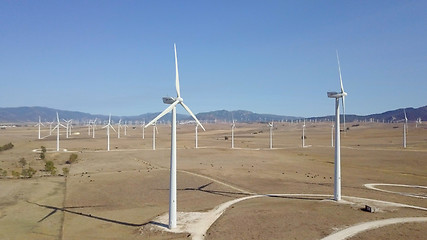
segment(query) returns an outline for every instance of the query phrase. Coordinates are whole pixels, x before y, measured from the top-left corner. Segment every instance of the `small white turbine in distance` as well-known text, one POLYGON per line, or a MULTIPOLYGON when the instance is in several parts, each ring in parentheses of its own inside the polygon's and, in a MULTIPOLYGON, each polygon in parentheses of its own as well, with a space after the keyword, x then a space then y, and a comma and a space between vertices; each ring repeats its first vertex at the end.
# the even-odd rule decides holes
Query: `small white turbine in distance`
POLYGON ((97 118, 95 118, 95 119, 92 123, 92 129, 93 133, 92 138, 96 138, 95 137, 96 124, 97 118))
POLYGON ((68 120, 63 119, 63 120, 66 124, 66 138, 69 138, 70 124, 72 120, 71 119, 67 121, 68 120))
POLYGON ((44 125, 41 121, 41 117, 39 115, 39 121, 35 126, 39 127, 38 128, 38 139, 41 139, 41 126, 45 126, 44 125))
POLYGON ((235 122, 233 118, 231 128, 231 148, 234 149, 234 136, 235 122))
POLYGON ((199 121, 190 109, 184 103, 181 97, 180 92, 179 82, 178 65, 177 58, 176 45, 174 44, 175 59, 176 71, 176 83, 175 81, 177 96, 176 98, 168 97, 163 97, 163 102, 171 105, 167 108, 149 123, 144 127, 147 127, 155 123, 159 119, 166 114, 172 111, 172 117, 171 140, 171 150, 170 173, 170 187, 169 210, 169 229, 173 229, 176 228, 176 214, 177 202, 176 193, 177 189, 176 182, 176 150, 177 152, 176 143, 176 105, 180 104, 193 118, 202 129, 205 130, 199 121))
POLYGON ((270 144, 270 149, 274 148, 273 147, 273 129, 274 125, 273 121, 269 123, 268 123, 270 130, 270 139, 269 144, 270 142, 269 146, 270 144))
POLYGON ((117 132, 116 131, 112 125, 111 124, 111 113, 109 116, 108 124, 101 128, 107 128, 107 151, 110 151, 110 127, 113 131, 117 132))
POLYGON ((117 134, 118 138, 120 138, 120 134, 121 124, 121 119, 119 119, 119 121, 117 125, 117 130, 118 136, 117 134))
POLYGON ((404 117, 405 119, 403 127, 403 148, 406 148, 407 146, 407 135, 408 127, 407 125, 408 121, 406 113, 406 111, 404 108, 404 117))
POLYGON ((58 128, 62 127, 66 128, 66 126, 64 126, 64 125, 60 123, 58 112, 56 113, 57 117, 57 124, 52 130, 53 132, 56 128, 57 130, 57 144, 56 151, 59 152, 60 148, 60 142, 59 144, 60 139, 59 134, 60 136, 60 129, 58 128))
POLYGON ((303 123, 302 130, 302 146, 304 149, 305 145, 305 131, 306 123, 305 118, 303 123))
MULTIPOLYGON (((152 144, 152 149, 155 150, 156 150, 156 133, 158 134, 157 122, 155 122, 151 125, 153 125, 153 132, 152 137, 153 135, 152 144)), ((147 127, 146 125, 144 128, 147 127)))
POLYGON ((334 200, 339 201, 341 200, 341 176, 340 153, 340 124, 339 101, 341 97, 343 104, 343 110, 345 102, 344 99, 347 94, 344 90, 343 85, 338 54, 337 51, 337 57, 339 72, 341 92, 328 92, 327 94, 329 98, 334 98, 335 100, 335 156, 335 160, 334 167, 335 165, 334 178, 334 200))

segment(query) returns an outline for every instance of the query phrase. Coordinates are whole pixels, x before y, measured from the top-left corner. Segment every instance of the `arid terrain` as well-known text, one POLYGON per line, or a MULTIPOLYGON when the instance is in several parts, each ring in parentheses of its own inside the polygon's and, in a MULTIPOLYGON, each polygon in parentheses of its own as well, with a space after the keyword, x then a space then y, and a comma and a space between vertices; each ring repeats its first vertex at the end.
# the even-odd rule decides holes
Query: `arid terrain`
MULTIPOLYGON (((331 123, 307 123, 305 130, 305 149, 301 145, 302 123, 274 123, 273 149, 269 149, 269 129, 267 124, 253 124, 237 123, 235 131, 235 149, 231 149, 231 124, 205 124, 206 133, 199 129, 198 148, 195 148, 194 125, 177 125, 178 213, 206 214, 220 205, 234 200, 202 234, 205 239, 321 239, 357 224, 395 218, 427 218, 427 124, 409 124, 407 148, 402 148, 402 123, 389 124, 377 123, 347 123, 348 131, 341 133, 342 188, 343 202, 333 202, 334 149, 331 145, 331 123), (362 211, 365 205, 373 206, 375 212, 362 211)), ((190 239, 199 237, 191 232, 168 231, 161 219, 168 214, 170 143, 170 125, 158 125, 156 150, 152 150, 152 127, 147 128, 143 139, 141 126, 129 127, 125 136, 122 129, 120 140, 113 131, 111 137, 111 151, 107 152, 106 130, 98 126, 95 139, 88 135, 88 127, 74 126, 71 136, 67 139, 63 128, 60 137, 60 152, 56 152, 56 132, 49 136, 49 127, 42 128, 42 139, 37 139, 37 128, 30 124, 19 127, 0 129, 0 146, 11 143, 15 146, 11 149, 0 152, 0 168, 7 173, 0 180, 0 239, 190 239), (18 177, 19 173, 30 167, 38 171, 31 178, 18 177), (57 170, 54 176, 44 170, 46 161, 52 161, 57 170), (72 153, 78 154, 77 161, 71 164, 66 163, 72 153), (41 146, 46 147, 45 160, 40 159, 41 146), (63 168, 69 169, 69 173, 64 176, 63 168)), ((417 222, 397 223, 371 229, 352 235, 349 239, 421 239, 427 237, 427 220, 417 222)), ((178 218, 178 225, 190 226, 191 222, 178 218)))

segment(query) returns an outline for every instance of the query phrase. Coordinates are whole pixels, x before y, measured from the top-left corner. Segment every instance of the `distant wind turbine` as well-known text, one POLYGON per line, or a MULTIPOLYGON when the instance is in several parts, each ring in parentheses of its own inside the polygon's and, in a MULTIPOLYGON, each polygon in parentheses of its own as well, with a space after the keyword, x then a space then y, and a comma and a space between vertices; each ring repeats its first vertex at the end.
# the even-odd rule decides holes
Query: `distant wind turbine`
POLYGON ((304 118, 304 120, 302 130, 302 146, 304 149, 305 145, 305 132, 306 122, 304 118))
MULTIPOLYGON (((152 137, 153 135, 152 144, 152 149, 155 150, 156 150, 156 133, 158 134, 157 124, 156 121, 153 125, 152 123, 153 127, 153 132, 152 137)), ((144 128, 147 127, 146 125, 144 128)))
POLYGON ((404 115, 405 119, 403 127, 403 148, 406 148, 407 146, 407 133, 408 127, 407 125, 408 121, 406 113, 406 111, 404 108, 404 115))
POLYGON ((169 112, 172 111, 172 118, 171 141, 171 151, 170 174, 170 188, 169 211, 169 229, 173 229, 176 228, 176 212, 177 202, 176 193, 177 189, 176 182, 176 128, 176 105, 180 104, 193 118, 202 129, 205 130, 199 121, 190 109, 184 103, 182 97, 181 99, 179 81, 178 66, 176 49, 176 45, 174 44, 175 59, 176 71, 176 81, 175 81, 177 96, 176 98, 168 97, 164 97, 162 101, 166 104, 170 104, 170 106, 168 107, 148 124, 147 123, 147 127, 155 123, 156 121, 169 112))
POLYGON ((108 124, 101 128, 107 128, 107 151, 110 151, 110 127, 113 131, 117 132, 116 131, 112 125, 111 124, 111 113, 109 116, 108 124))
POLYGON ((334 98, 335 100, 335 156, 335 162, 334 167, 335 165, 334 182, 334 200, 339 201, 341 200, 341 176, 340 153, 340 121, 339 104, 339 100, 341 97, 343 105, 343 109, 345 109, 344 105, 345 103, 345 97, 348 94, 344 91, 339 61, 338 52, 337 53, 337 57, 339 73, 340 80, 341 92, 328 92, 327 94, 329 98, 334 98))
POLYGON ((117 134, 118 138, 120 138, 120 134, 121 124, 121 119, 119 119, 119 121, 117 125, 117 130, 118 136, 117 134))
POLYGON ((60 122, 58 113, 56 113, 57 117, 57 124, 52 130, 53 132, 56 128, 57 130, 57 146, 56 151, 59 152, 60 146, 60 142, 59 144, 60 138, 60 127, 62 127, 66 128, 67 127, 60 123, 60 122))
POLYGON ((38 139, 41 139, 41 126, 45 126, 44 125, 41 121, 41 117, 39 115, 39 120, 38 124, 34 125, 37 126, 38 126, 38 139))
POLYGON ((95 119, 92 123, 92 134, 93 132, 92 137, 92 138, 96 138, 95 137, 96 124, 97 118, 95 118, 95 119))
POLYGON ((233 119, 231 127, 231 148, 234 149, 234 135, 235 123, 234 119, 233 119))
POLYGON ((270 149, 274 148, 273 147, 273 129, 274 125, 273 121, 269 123, 268 123, 270 130, 270 149))

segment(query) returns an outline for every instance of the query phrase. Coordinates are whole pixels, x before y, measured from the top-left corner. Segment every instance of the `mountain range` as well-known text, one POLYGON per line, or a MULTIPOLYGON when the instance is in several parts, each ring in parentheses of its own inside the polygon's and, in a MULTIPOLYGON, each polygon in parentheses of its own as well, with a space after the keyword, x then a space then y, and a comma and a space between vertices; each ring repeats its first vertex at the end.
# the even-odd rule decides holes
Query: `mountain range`
MULTIPOLYGON (((108 115, 93 114, 76 111, 69 111, 36 106, 34 107, 14 107, 0 108, 0 122, 9 123, 38 122, 39 115, 43 123, 44 122, 56 121, 56 113, 57 111, 61 119, 72 119, 76 122, 86 122, 96 118, 102 121, 108 120, 108 115)), ((220 122, 230 122, 233 120, 240 122, 257 122, 280 121, 287 121, 291 120, 302 119, 301 117, 293 116, 288 116, 269 114, 261 114, 243 110, 230 111, 224 110, 206 112, 195 114, 200 121, 211 122, 217 121, 220 122)), ((346 121, 350 122, 358 120, 368 120, 372 119, 382 121, 399 121, 404 119, 404 108, 392 110, 386 112, 367 115, 358 115, 350 114, 346 115, 346 121)), ((147 113, 135 116, 112 116, 112 121, 117 122, 120 118, 123 121, 144 121, 148 122, 159 114, 159 112, 155 113, 147 113)), ((405 108, 406 113, 409 121, 415 121, 419 118, 423 119, 427 119, 427 106, 416 108, 405 108)), ((311 117, 305 119, 312 120, 322 120, 327 119, 331 120, 335 117, 331 115, 327 116, 311 117)), ((177 114, 177 120, 182 121, 191 121, 192 119, 189 115, 177 114)), ((160 121, 167 122, 170 118, 170 113, 160 119, 160 121)))

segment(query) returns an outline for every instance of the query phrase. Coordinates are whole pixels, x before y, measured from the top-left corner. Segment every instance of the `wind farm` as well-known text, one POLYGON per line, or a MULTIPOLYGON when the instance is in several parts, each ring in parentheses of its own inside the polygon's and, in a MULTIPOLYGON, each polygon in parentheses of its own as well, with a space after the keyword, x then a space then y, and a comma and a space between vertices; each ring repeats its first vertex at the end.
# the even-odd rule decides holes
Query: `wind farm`
POLYGON ((424 46, 427 39, 424 29, 426 3, 422 2, 369 2, 362 7, 355 2, 338 2, 325 7, 325 3, 273 1, 268 3, 202 2, 141 3, 137 2, 106 3, 78 2, 43 4, 6 2, 1 6, 2 32, 2 88, 0 112, 0 239, 70 240, 79 239, 188 239, 199 240, 244 239, 424 239, 427 234, 427 109, 425 101, 426 77, 424 46))

